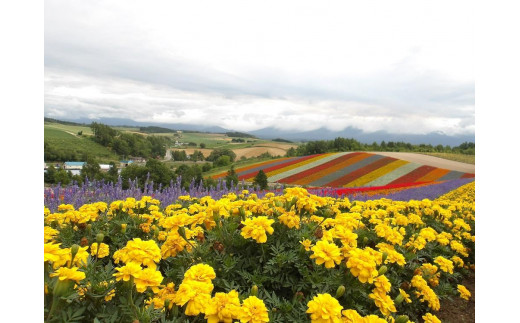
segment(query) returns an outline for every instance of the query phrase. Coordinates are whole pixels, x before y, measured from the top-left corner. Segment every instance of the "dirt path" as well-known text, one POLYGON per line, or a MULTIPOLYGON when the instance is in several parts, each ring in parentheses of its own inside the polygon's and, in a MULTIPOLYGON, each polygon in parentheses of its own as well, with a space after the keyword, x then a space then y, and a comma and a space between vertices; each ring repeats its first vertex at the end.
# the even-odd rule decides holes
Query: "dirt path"
POLYGON ((468 290, 472 295, 469 301, 467 301, 459 297, 453 297, 452 301, 447 300, 441 301, 441 308, 439 312, 434 314, 444 323, 470 323, 475 322, 475 278, 474 273, 472 276, 464 280, 462 283, 468 290))
POLYGON ((454 161, 432 156, 419 154, 420 153, 394 152, 372 152, 370 153, 378 154, 395 158, 404 160, 415 163, 451 170, 463 172, 468 173, 475 173, 475 165, 454 161))

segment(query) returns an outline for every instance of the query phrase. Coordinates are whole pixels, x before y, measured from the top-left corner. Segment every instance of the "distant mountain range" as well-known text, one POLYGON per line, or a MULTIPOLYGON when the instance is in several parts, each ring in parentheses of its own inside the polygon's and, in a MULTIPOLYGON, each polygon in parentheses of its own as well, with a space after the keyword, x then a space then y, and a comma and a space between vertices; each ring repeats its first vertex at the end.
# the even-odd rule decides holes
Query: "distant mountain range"
MULTIPOLYGON (((418 145, 419 144, 444 145, 457 146, 465 142, 475 142, 475 135, 470 135, 450 136, 440 132, 434 132, 422 135, 414 134, 394 134, 383 131, 379 131, 370 133, 365 133, 360 129, 349 127, 340 131, 332 131, 325 128, 321 128, 316 130, 299 132, 282 130, 271 127, 261 129, 247 132, 248 133, 262 139, 270 139, 281 138, 293 141, 330 140, 340 137, 352 138, 360 142, 369 144, 375 141, 379 143, 384 140, 386 142, 392 141, 397 142, 404 142, 418 145)), ((223 133, 237 131, 234 129, 227 129, 217 126, 212 126, 196 125, 177 123, 164 123, 140 122, 129 119, 117 118, 109 118, 91 119, 82 118, 78 119, 59 119, 61 120, 89 125, 92 121, 112 126, 123 126, 140 127, 153 126, 162 127, 174 130, 192 131, 214 133, 223 133)))

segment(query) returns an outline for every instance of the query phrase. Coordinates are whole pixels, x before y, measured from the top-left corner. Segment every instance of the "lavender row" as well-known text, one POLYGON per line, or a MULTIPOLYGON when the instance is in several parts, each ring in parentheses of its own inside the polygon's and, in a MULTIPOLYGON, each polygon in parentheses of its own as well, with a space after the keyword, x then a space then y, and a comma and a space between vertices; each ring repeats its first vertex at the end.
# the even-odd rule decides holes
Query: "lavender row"
MULTIPOLYGON (((230 193, 239 194, 245 189, 261 198, 268 192, 257 187, 248 185, 244 182, 238 185, 233 185, 229 188, 226 186, 224 181, 220 180, 215 187, 208 188, 204 188, 201 182, 198 186, 193 180, 187 190, 181 186, 181 178, 179 177, 175 182, 171 181, 169 186, 165 187, 160 186, 154 189, 154 183, 148 180, 143 187, 139 187, 136 181, 129 181, 129 189, 123 189, 121 178, 116 183, 92 180, 92 181, 86 180, 81 186, 76 183, 66 186, 57 185, 44 189, 44 204, 51 212, 55 212, 60 204, 70 204, 77 208, 85 204, 97 202, 104 202, 109 203, 115 200, 123 200, 129 197, 139 199, 145 196, 151 196, 156 199, 160 200, 162 205, 167 205, 175 203, 179 196, 188 195, 199 198, 205 196, 210 196, 214 199, 220 199, 224 195, 230 193)), ((279 191, 283 191, 283 187, 279 191)))
POLYGON ((351 201, 356 200, 360 201, 375 200, 385 198, 397 201, 404 201, 428 199, 433 200, 459 187, 475 180, 474 178, 464 178, 458 179, 450 180, 434 184, 402 190, 394 193, 384 194, 367 195, 347 196, 351 201))
MULTIPOLYGON (((51 212, 55 212, 60 204, 72 204, 76 209, 82 205, 101 201, 109 203, 115 200, 123 200, 129 197, 139 199, 144 196, 151 196, 161 201, 162 206, 175 203, 179 196, 186 195, 199 198, 205 196, 210 196, 214 199, 220 199, 224 195, 230 193, 239 194, 245 189, 261 198, 269 191, 261 190, 244 182, 238 185, 232 185, 229 189, 221 179, 215 187, 207 188, 192 182, 187 190, 181 186, 181 178, 179 177, 176 182, 172 181, 168 187, 159 187, 155 189, 152 182, 147 181, 143 187, 139 187, 136 181, 130 181, 128 189, 123 189, 121 178, 115 183, 100 181, 90 181, 86 179, 84 184, 80 186, 76 183, 64 187, 57 185, 44 189, 44 204, 51 212)), ((364 201, 385 198, 402 201, 429 199, 433 200, 446 193, 474 180, 474 178, 462 178, 404 190, 387 194, 365 195, 361 194, 353 195, 340 195, 330 188, 314 189, 309 192, 318 196, 327 196, 335 198, 342 198, 347 197, 352 201, 364 201)), ((272 192, 276 194, 282 194, 284 186, 272 192)))

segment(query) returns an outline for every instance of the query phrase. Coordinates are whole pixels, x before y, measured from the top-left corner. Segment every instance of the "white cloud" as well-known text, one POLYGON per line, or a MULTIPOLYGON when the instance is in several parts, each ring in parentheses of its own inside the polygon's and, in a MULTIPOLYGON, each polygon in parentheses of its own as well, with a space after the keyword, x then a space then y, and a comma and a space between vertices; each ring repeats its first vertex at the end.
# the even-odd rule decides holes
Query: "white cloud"
POLYGON ((368 1, 359 4, 300 2, 188 2, 181 5, 173 2, 101 1, 45 1, 45 115, 52 117, 122 117, 145 121, 216 125, 236 130, 249 131, 267 127, 295 130, 311 130, 323 127, 338 131, 350 125, 367 132, 378 131, 422 133, 441 131, 451 134, 474 134, 473 16, 467 2, 442 2, 428 3, 413 1, 376 2, 368 1))

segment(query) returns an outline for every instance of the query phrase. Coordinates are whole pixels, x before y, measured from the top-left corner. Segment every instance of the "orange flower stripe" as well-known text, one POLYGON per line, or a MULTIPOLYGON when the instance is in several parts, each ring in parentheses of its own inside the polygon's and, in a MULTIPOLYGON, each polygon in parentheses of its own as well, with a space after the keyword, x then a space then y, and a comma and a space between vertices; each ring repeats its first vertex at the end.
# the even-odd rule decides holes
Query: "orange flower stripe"
POLYGON ((450 172, 450 170, 438 168, 436 168, 424 176, 416 180, 416 182, 420 182, 435 181, 439 179, 445 175, 450 172))

